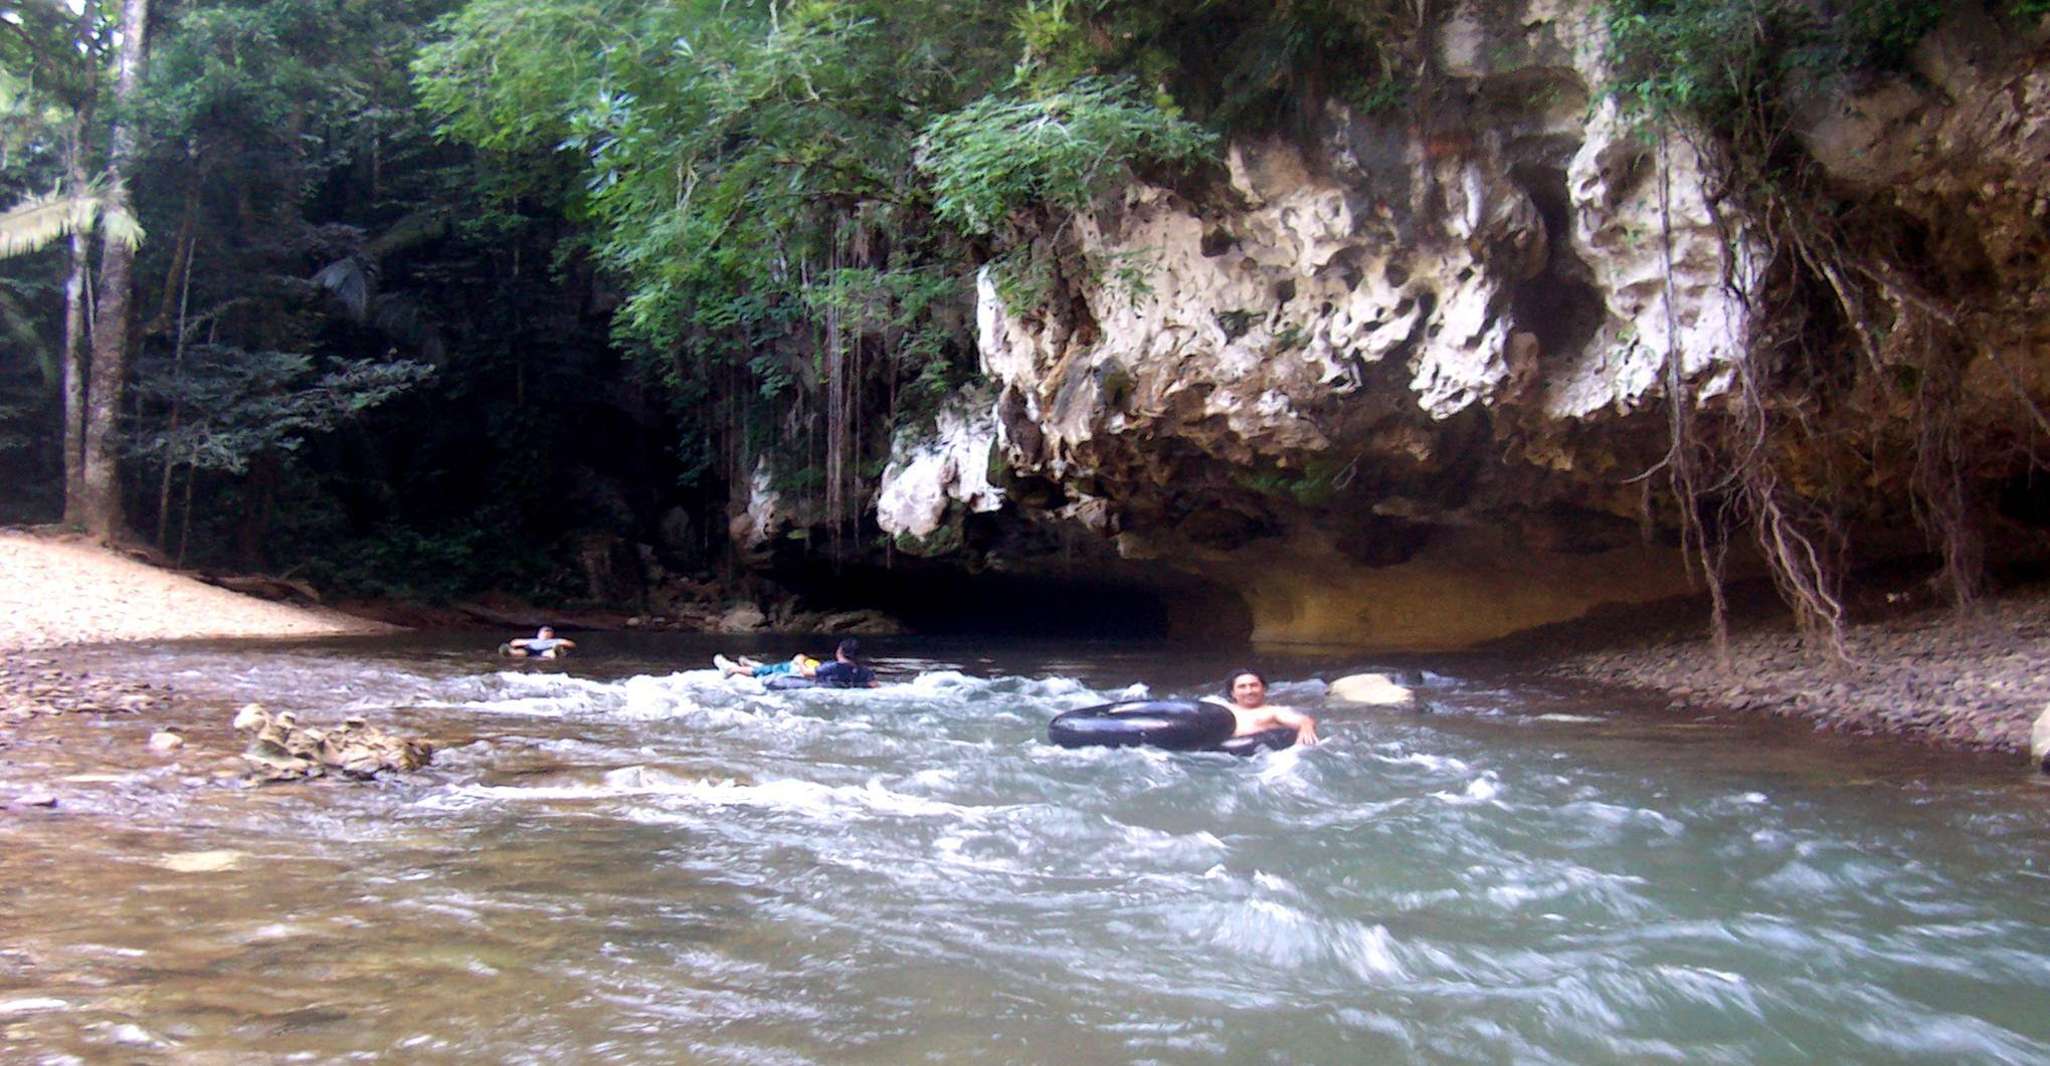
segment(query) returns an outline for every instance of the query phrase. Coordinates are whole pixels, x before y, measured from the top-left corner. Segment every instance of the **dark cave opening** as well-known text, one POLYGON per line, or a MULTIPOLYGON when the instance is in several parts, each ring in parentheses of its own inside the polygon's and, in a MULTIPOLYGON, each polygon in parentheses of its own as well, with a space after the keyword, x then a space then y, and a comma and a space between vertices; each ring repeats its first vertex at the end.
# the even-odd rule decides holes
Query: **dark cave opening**
POLYGON ((1510 174, 1536 205, 1547 233, 1547 256, 1543 271, 1516 286, 1511 299, 1516 326, 1534 335, 1545 353, 1563 354, 1581 351, 1598 330, 1605 313, 1603 301, 1588 280, 1591 273, 1572 250, 1571 205, 1564 168, 1525 163, 1513 166, 1510 174))
POLYGON ((799 594, 807 608, 826 611, 873 609, 890 614, 918 634, 1029 636, 1069 639, 1163 639, 1244 640, 1252 631, 1252 615, 1243 600, 1226 588, 1180 575, 1134 577, 1069 573, 965 572, 959 569, 915 563, 887 568, 869 565, 835 567, 820 561, 778 574, 777 581, 799 594))

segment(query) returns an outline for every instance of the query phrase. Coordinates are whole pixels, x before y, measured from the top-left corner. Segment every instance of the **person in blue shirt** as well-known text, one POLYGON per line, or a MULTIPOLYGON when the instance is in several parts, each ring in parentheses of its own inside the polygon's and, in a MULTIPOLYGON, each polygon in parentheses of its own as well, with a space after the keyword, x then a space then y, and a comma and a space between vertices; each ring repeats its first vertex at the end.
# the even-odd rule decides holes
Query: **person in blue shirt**
POLYGON ((731 660, 722 654, 714 656, 714 664, 726 677, 745 676, 761 679, 785 675, 791 675, 811 678, 821 664, 818 659, 799 653, 789 660, 765 663, 744 656, 731 660))
POLYGON ((819 686, 842 688, 876 687, 880 684, 873 671, 860 663, 858 657, 860 648, 857 640, 851 638, 841 641, 836 648, 834 661, 819 666, 813 676, 819 686))
POLYGON ((574 641, 555 637, 552 627, 544 625, 539 628, 535 637, 514 639, 501 645, 499 650, 503 654, 515 657, 544 658, 553 659, 565 654, 576 645, 574 641))

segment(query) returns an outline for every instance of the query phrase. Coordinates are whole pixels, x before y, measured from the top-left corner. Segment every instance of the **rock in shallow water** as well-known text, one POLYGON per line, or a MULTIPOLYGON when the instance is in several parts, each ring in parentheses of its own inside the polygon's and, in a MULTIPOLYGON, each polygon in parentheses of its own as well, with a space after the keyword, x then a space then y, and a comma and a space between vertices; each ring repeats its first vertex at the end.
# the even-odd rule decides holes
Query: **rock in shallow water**
POLYGON ((337 729, 325 730, 300 725, 293 712, 270 713, 255 703, 244 707, 235 720, 238 728, 257 733, 243 754, 257 778, 271 782, 324 776, 331 770, 364 780, 386 771, 411 771, 431 763, 433 746, 425 740, 397 736, 369 725, 364 718, 352 716, 337 729))
POLYGON ((268 721, 268 713, 260 703, 252 702, 243 706, 233 720, 232 727, 239 731, 259 729, 268 721))
POLYGON ((1412 689, 1397 683, 1386 674, 1364 673, 1342 677, 1329 684, 1328 699, 1344 702, 1380 706, 1404 706, 1415 702, 1412 689))
POLYGON ((2032 731, 2030 748, 2032 760, 2044 773, 2050 773, 2050 705, 2046 705, 2045 709, 2035 722, 2032 731))
POLYGON ((207 851, 167 854, 159 862, 167 870, 192 873, 215 872, 233 869, 241 864, 244 853, 231 850, 213 850, 207 851))

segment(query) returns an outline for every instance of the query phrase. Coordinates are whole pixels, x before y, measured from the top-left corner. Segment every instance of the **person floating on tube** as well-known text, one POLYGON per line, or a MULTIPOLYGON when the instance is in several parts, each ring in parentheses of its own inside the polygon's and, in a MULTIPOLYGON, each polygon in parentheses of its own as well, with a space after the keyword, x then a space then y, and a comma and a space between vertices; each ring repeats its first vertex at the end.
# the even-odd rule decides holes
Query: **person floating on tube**
POLYGON ((1254 735, 1274 728, 1294 728, 1297 732, 1296 744, 1307 746, 1318 744, 1315 719, 1292 709, 1266 703, 1267 684, 1263 676, 1254 670, 1242 669, 1233 673, 1227 686, 1229 707, 1238 722, 1233 737, 1254 735))

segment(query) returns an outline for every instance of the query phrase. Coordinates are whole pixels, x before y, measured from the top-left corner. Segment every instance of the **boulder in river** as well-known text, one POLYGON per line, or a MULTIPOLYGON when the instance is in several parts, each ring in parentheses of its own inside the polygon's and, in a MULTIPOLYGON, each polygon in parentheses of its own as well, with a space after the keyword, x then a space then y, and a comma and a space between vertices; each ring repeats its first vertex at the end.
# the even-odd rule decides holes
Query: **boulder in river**
POLYGON ((1331 682, 1328 692, 1328 699, 1341 702, 1377 706, 1409 706, 1415 703, 1414 691, 1396 682, 1384 673, 1363 673, 1344 676, 1331 682))
POLYGON ((338 728, 322 729, 301 725, 293 712, 270 713, 258 704, 247 705, 236 715, 236 728, 256 733, 242 755, 260 779, 274 781, 325 776, 330 770, 356 779, 368 779, 386 771, 408 771, 422 768, 432 761, 432 745, 423 739, 401 737, 372 726, 361 716, 351 716, 338 728))
POLYGON ((2041 715, 2035 720, 2032 731, 2030 749, 2032 760, 2044 773, 2050 773, 2050 705, 2047 705, 2041 715))
POLYGON ((268 720, 268 711, 259 703, 252 702, 244 705, 233 719, 232 727, 239 731, 258 729, 268 720))

